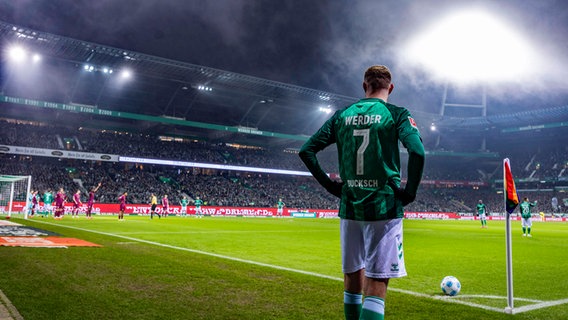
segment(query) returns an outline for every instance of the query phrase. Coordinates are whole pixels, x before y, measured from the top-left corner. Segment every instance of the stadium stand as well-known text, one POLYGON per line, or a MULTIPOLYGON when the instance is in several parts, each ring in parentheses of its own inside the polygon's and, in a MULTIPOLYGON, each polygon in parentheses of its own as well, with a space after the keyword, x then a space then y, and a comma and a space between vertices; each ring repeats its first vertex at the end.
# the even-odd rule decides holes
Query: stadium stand
MULTIPOLYGON (((113 203, 122 192, 128 191, 130 203, 147 203, 151 193, 160 195, 168 194, 173 204, 177 204, 183 195, 193 198, 199 195, 208 205, 272 207, 281 196, 289 207, 304 208, 337 209, 337 200, 324 192, 311 177, 253 173, 238 171, 91 161, 2 154, 0 168, 2 174, 33 175, 33 189, 41 190, 64 188, 70 194, 80 188, 85 195, 91 187, 102 181, 104 185, 97 194, 97 201, 113 203)), ((58 126, 35 123, 17 123, 13 121, 1 121, 0 126, 0 144, 29 147, 60 149, 217 164, 226 164, 277 169, 304 170, 296 154, 292 151, 228 144, 213 144, 201 141, 149 135, 58 126)), ((482 161, 434 156, 428 159, 424 176, 424 181, 446 181, 438 184, 425 184, 419 191, 417 201, 407 207, 407 211, 426 212, 471 212, 479 199, 483 199, 491 212, 502 213, 503 199, 494 180, 501 178, 500 162, 495 160, 482 161), (464 181, 472 183, 465 186, 451 182, 464 181)), ((555 147, 544 148, 540 146, 521 148, 514 154, 513 170, 520 181, 518 186, 531 200, 538 200, 541 204, 539 211, 563 211, 564 189, 559 187, 568 185, 566 180, 568 164, 567 148, 560 143, 555 147), (560 200, 560 208, 553 209, 550 203, 553 196, 560 200)), ((330 153, 323 153, 322 163, 331 174, 337 166, 337 159, 330 153)))

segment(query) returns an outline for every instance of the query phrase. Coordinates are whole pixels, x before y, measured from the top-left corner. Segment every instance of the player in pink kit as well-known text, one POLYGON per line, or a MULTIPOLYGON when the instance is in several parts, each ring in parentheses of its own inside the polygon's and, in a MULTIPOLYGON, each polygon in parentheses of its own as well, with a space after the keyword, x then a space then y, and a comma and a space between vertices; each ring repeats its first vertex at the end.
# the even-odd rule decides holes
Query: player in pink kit
POLYGON ((97 187, 91 189, 90 193, 89 191, 89 196, 87 204, 86 218, 88 219, 92 219, 92 218, 91 214, 94 202, 95 194, 97 192, 101 185, 100 181, 99 183, 97 186, 97 187))
POLYGON ((124 192, 118 199, 120 204, 118 217, 119 221, 123 221, 124 212, 126 208, 126 204, 127 192, 124 192))
POLYGON ((167 217, 168 215, 169 202, 167 194, 165 195, 164 195, 162 199, 163 213, 163 217, 167 217))
POLYGON ((77 190, 75 194, 73 196, 73 206, 72 217, 77 219, 79 211, 80 207, 82 204, 80 196, 81 192, 80 190, 77 190))
POLYGON ((38 201, 37 197, 38 191, 31 191, 31 212, 30 217, 32 217, 35 215, 35 211, 38 206, 38 201))
POLYGON ((60 188, 55 197, 55 210, 54 219, 62 219, 62 218, 64 211, 65 197, 65 193, 63 188, 60 188))

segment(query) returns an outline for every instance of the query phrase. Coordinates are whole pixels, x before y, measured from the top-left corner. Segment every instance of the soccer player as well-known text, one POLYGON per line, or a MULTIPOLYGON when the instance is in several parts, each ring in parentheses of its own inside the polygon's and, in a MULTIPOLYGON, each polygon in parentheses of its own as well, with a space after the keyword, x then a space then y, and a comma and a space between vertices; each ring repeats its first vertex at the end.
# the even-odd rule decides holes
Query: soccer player
POLYGON ((157 198, 155 194, 153 193, 152 192, 150 201, 151 209, 151 219, 153 219, 153 216, 154 214, 158 215, 159 218, 161 218, 161 215, 155 212, 157 205, 157 198))
POLYGON ((32 216, 33 206, 33 200, 32 202, 34 195, 34 190, 30 190, 30 191, 27 197, 26 210, 30 216, 32 216))
POLYGON ((537 201, 533 202, 534 203, 529 202, 529 201, 528 197, 525 197, 520 205, 521 216, 522 220, 522 226, 523 236, 526 237, 532 237, 531 233, 532 221, 531 217, 532 219, 531 207, 533 207, 537 205, 537 201))
POLYGON ((45 216, 50 216, 48 215, 52 213, 52 211, 53 195, 51 189, 49 189, 45 192, 44 193, 42 199, 44 203, 44 211, 42 217, 45 216))
POLYGON ((203 202, 198 195, 194 201, 195 209, 195 214, 197 218, 202 218, 202 213, 201 206, 203 203, 203 202))
POLYGON ((476 206, 477 213, 479 218, 481 222, 481 228, 487 228, 486 215, 486 210, 487 212, 486 206, 483 202, 482 200, 479 200, 477 205, 476 206))
POLYGON ((55 210, 54 219, 58 219, 58 220, 62 219, 62 217, 64 213, 64 208, 66 195, 64 189, 60 188, 55 197, 55 210))
POLYGON ((80 207, 82 204, 80 197, 81 191, 79 190, 77 190, 75 194, 73 196, 73 204, 72 217, 74 218, 78 217, 78 215, 80 207))
POLYGON ((163 196, 162 201, 163 213, 162 215, 167 218, 169 205, 168 195, 167 194, 163 196))
POLYGON ((124 221, 123 216, 124 216, 124 212, 126 208, 126 202, 128 193, 126 192, 125 192, 120 196, 118 197, 119 205, 119 211, 118 220, 120 221, 124 221))
POLYGON ((30 217, 32 217, 35 215, 35 211, 38 206, 38 191, 32 190, 31 193, 31 199, 30 197, 31 202, 30 207, 31 205, 31 212, 30 217))
POLYGON ((277 217, 282 217, 283 211, 283 207, 284 209, 285 204, 282 200, 280 197, 277 203, 277 217))
POLYGON ((182 196, 182 198, 180 202, 181 208, 181 215, 182 217, 186 217, 187 215, 187 209, 188 201, 186 197, 184 196, 182 196))
POLYGON ((92 209, 94 204, 95 194, 101 186, 101 182, 99 182, 97 186, 91 189, 90 193, 89 191, 89 196, 87 204, 86 218, 88 219, 92 219, 92 209))
POLYGON ((372 66, 365 71, 363 84, 364 98, 336 112, 302 147, 299 153, 300 157, 314 177, 327 191, 341 199, 339 208, 342 267, 344 275, 344 311, 346 319, 384 319, 385 300, 389 279, 407 276, 403 255, 403 207, 414 201, 422 177, 425 156, 424 149, 416 123, 407 109, 388 103, 387 99, 394 88, 390 71, 386 66, 372 66), (334 181, 323 171, 316 154, 334 143, 337 145, 341 182, 334 181), (401 179, 400 169, 399 140, 408 151, 407 180, 405 189, 399 186, 401 179))

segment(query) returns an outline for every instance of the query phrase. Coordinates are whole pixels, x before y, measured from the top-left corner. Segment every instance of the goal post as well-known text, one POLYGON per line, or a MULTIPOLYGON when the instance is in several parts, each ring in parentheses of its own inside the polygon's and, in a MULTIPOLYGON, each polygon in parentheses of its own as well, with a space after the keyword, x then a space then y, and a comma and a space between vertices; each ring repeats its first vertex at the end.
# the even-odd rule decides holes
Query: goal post
POLYGON ((22 209, 25 219, 27 219, 29 210, 31 205, 31 176, 0 175, 0 213, 5 215, 10 218, 14 209, 14 205, 16 202, 25 203, 22 209))

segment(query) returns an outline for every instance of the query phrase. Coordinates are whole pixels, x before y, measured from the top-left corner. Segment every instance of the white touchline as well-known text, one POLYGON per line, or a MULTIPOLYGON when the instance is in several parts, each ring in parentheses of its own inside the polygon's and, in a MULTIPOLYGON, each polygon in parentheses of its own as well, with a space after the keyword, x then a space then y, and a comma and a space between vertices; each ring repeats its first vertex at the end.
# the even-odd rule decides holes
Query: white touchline
MULTIPOLYGON (((140 242, 158 246, 210 256, 222 259, 240 262, 274 269, 287 271, 327 279, 343 282, 344 279, 327 275, 269 264, 260 262, 212 253, 204 251, 164 244, 147 240, 99 231, 70 226, 63 225, 42 221, 35 220, 34 222, 68 228, 88 232, 140 242)), ((464 305, 481 309, 503 313, 505 309, 465 301, 457 300, 460 297, 454 297, 430 295, 397 288, 389 287, 388 290, 418 297, 426 298, 464 305)), ((513 313, 516 314, 529 311, 568 303, 568 299, 565 299, 553 301, 541 302, 538 300, 534 300, 519 298, 515 298, 515 300, 529 301, 534 302, 540 302, 533 305, 528 305, 520 307, 514 308, 513 313)), ((477 295, 474 297, 495 299, 500 298, 506 299, 503 297, 488 295, 477 295)))

